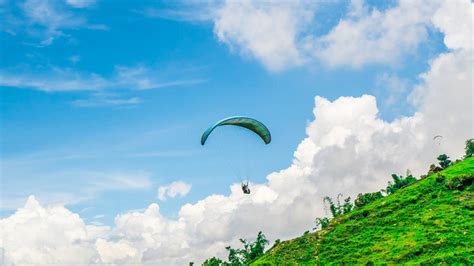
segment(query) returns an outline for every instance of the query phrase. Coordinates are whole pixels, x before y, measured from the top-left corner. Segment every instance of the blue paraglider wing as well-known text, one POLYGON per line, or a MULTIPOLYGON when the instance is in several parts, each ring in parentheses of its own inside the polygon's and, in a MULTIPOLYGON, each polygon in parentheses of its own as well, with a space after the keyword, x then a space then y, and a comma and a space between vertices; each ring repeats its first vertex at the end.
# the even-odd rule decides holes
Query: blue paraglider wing
POLYGON ((271 134, 267 127, 264 124, 257 120, 249 117, 241 116, 232 117, 226 118, 216 123, 207 129, 203 134, 201 138, 201 145, 204 145, 210 134, 218 127, 228 125, 243 127, 252 131, 256 134, 263 140, 265 144, 269 144, 271 141, 271 134))

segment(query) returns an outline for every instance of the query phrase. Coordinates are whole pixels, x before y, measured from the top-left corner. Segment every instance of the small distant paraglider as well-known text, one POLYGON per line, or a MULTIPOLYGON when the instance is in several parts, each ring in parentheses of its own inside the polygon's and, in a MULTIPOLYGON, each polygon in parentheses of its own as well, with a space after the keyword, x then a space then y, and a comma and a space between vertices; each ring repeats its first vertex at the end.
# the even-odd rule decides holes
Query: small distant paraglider
POLYGON ((443 140, 443 136, 439 135, 437 135, 433 137, 433 140, 437 142, 439 146, 441 143, 442 138, 443 140))
MULTIPOLYGON (((201 138, 201 145, 204 146, 208 138, 215 129, 219 127, 228 125, 241 127, 249 130, 253 132, 262 139, 265 144, 269 144, 271 141, 271 134, 267 127, 261 122, 255 119, 249 117, 241 116, 236 116, 232 117, 229 117, 219 121, 214 124, 207 129, 203 134, 201 138)), ((245 184, 242 180, 241 186, 244 194, 250 194, 250 190, 248 180, 245 184)))

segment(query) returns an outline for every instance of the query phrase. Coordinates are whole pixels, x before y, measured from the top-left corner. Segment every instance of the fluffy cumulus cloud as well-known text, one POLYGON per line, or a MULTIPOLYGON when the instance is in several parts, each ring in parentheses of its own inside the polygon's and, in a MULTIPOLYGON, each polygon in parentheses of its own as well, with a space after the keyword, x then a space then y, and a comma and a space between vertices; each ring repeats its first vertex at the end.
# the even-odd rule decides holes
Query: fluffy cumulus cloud
POLYGON ((79 215, 71 212, 67 209, 61 206, 42 207, 34 197, 30 195, 24 207, 17 210, 16 213, 5 219, 0 220, 0 249, 4 249, 4 255, 5 259, 2 263, 14 265, 38 264, 49 265, 56 264, 60 265, 71 264, 87 264, 100 262, 100 257, 93 245, 97 238, 103 235, 108 231, 108 227, 102 227, 86 225, 79 215))
MULTIPOLYGON (((330 66, 346 66, 357 68, 369 64, 397 63, 405 53, 415 53, 419 45, 427 39, 429 30, 433 25, 431 18, 440 5, 441 1, 418 1, 400 0, 398 5, 382 10, 368 6, 361 0, 352 0, 347 15, 340 20, 337 25, 324 35, 316 35, 307 29, 315 26, 318 17, 317 6, 325 4, 312 1, 229 1, 217 8, 213 15, 214 30, 219 40, 226 44, 233 50, 240 51, 244 54, 252 56, 261 62, 269 71, 278 71, 318 60, 330 66)), ((453 41, 463 38, 467 41, 470 37, 464 36, 452 36, 453 41)), ((445 26, 450 27, 455 26, 448 22, 445 26)), ((467 24, 462 26, 467 29, 471 26, 467 24)), ((447 19, 441 17, 437 20, 447 19)), ((469 9, 462 12, 468 13, 469 9)))
POLYGON ((433 14, 439 5, 438 1, 418 1, 400 0, 398 5, 383 12, 376 9, 370 10, 365 6, 363 1, 353 0, 351 7, 351 11, 348 17, 342 20, 326 35, 316 39, 311 46, 317 58, 332 66, 345 65, 353 67, 358 67, 372 63, 392 63, 397 61, 404 52, 414 53, 421 42, 427 39, 428 32, 428 28, 431 24, 430 20, 433 14))
POLYGON ((176 219, 168 219, 160 214, 159 205, 151 204, 145 211, 125 213, 116 217, 115 226, 104 233, 101 228, 88 226, 76 215, 61 207, 42 207, 30 199, 24 208, 19 209, 14 215, 1 220, 1 245, 8 261, 27 264, 34 253, 36 261, 70 263, 73 258, 79 263, 134 263, 166 265, 182 265, 192 261, 199 262, 207 257, 217 255, 223 256, 227 245, 236 245, 240 237, 251 238, 261 229, 270 239, 294 237, 311 228, 315 217, 325 215, 321 197, 326 195, 335 196, 338 192, 353 197, 356 193, 379 190, 387 183, 390 173, 404 173, 407 168, 417 175, 426 172, 429 164, 434 161, 437 154, 446 153, 453 158, 459 158, 463 151, 463 142, 474 135, 472 76, 473 68, 472 43, 462 36, 472 36, 472 2, 467 1, 446 1, 433 15, 431 23, 445 34, 445 44, 450 50, 431 61, 429 70, 420 76, 420 82, 409 98, 418 110, 412 116, 402 117, 390 122, 382 120, 379 116, 375 97, 368 95, 357 97, 341 97, 333 101, 320 97, 315 98, 314 119, 306 129, 307 136, 296 149, 293 161, 288 168, 268 175, 266 184, 252 184, 252 195, 243 195, 238 184, 231 185, 231 195, 211 195, 195 203, 182 206, 176 219), (433 135, 444 135, 441 145, 433 142, 433 135), (65 256, 69 253, 74 252, 75 256, 65 256))
POLYGON ((182 197, 186 196, 190 191, 191 189, 191 185, 185 182, 181 181, 175 181, 168 185, 159 187, 158 192, 158 198, 162 201, 166 200, 168 198, 173 198, 178 197, 176 196, 182 197))
MULTIPOLYGON (((86 200, 95 198, 104 193, 112 191, 122 191, 126 190, 145 191, 151 189, 152 183, 149 173, 140 171, 128 172, 112 172, 90 171, 71 171, 67 172, 49 173, 45 175, 37 174, 36 179, 29 182, 30 192, 34 194, 36 199, 44 203, 49 204, 61 205, 68 204, 76 204, 86 200), (63 181, 66 179, 70 181, 66 185, 63 181), (53 188, 50 184, 56 184, 53 188)), ((15 209, 23 205, 26 195, 18 191, 23 191, 24 183, 20 181, 11 183, 2 180, 2 186, 9 187, 8 190, 2 189, 0 200, 0 210, 3 211, 15 209)), ((1 162, 4 163, 1 173, 5 176, 10 176, 11 170, 23 167, 23 165, 33 165, 35 160, 17 161, 10 161, 7 159, 1 162)), ((22 173, 22 175, 30 175, 37 172, 33 171, 27 171, 22 173)))
POLYGON ((463 49, 472 50, 472 33, 474 25, 473 19, 474 6, 467 1, 452 1, 455 3, 449 3, 449 1, 442 2, 442 7, 437 11, 432 19, 434 25, 443 32, 449 32, 449 34, 445 34, 445 38, 444 41, 447 46, 452 49, 463 49), (460 18, 455 19, 456 17, 460 18))
POLYGON ((304 61, 299 48, 299 37, 313 17, 313 4, 307 1, 226 1, 215 13, 214 23, 215 25, 214 30, 219 40, 228 45, 233 49, 254 57, 259 60, 269 69, 273 71, 277 71, 290 66, 300 65, 304 61))

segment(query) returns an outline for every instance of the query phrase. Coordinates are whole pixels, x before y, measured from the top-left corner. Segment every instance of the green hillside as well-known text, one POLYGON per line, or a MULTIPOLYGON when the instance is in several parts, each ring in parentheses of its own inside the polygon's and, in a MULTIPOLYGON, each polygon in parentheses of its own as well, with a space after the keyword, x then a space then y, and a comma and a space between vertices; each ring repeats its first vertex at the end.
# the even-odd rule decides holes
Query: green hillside
POLYGON ((327 228, 313 233, 308 233, 298 238, 278 243, 250 265, 307 265, 337 263, 358 264, 402 263, 431 264, 435 263, 460 264, 474 264, 474 189, 472 183, 474 176, 474 158, 470 158, 453 165, 440 172, 429 176, 399 190, 387 196, 332 220, 327 228))

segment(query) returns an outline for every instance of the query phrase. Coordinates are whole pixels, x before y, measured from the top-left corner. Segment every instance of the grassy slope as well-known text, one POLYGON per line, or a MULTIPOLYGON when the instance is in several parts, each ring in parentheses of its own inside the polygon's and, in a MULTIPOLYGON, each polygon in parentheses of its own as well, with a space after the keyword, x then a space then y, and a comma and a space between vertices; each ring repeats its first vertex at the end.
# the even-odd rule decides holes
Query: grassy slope
POLYGON ((428 177, 402 189, 389 196, 379 200, 332 221, 328 228, 315 233, 307 234, 292 240, 282 242, 271 249, 262 257, 252 265, 273 264, 271 265, 292 264, 307 265, 335 263, 365 264, 370 262, 379 263, 452 263, 474 264, 474 190, 474 184, 461 191, 457 190, 449 190, 446 185, 453 181, 453 179, 462 175, 474 174, 474 157, 458 163, 441 172, 445 179, 441 180, 437 174, 428 177))

